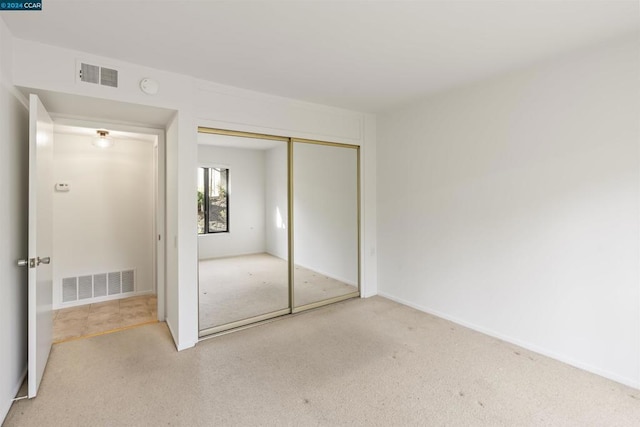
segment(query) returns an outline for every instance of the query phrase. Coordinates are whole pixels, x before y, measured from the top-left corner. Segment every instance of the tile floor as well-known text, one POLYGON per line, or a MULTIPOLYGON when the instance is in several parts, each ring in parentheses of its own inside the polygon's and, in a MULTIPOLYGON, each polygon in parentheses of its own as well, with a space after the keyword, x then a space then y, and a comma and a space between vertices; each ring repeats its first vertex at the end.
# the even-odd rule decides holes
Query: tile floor
POLYGON ((62 309, 54 311, 53 328, 53 342, 56 343, 85 336, 94 335, 142 324, 146 324, 157 320, 157 297, 153 294, 122 299, 62 309))

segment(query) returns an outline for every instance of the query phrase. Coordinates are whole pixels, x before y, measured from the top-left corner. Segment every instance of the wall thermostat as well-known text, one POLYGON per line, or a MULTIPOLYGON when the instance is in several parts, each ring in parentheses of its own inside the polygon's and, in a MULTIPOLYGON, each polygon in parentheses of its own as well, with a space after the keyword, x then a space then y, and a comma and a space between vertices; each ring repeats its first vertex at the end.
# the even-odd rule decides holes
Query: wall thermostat
POLYGON ((58 192, 69 192, 70 190, 70 184, 68 183, 56 183, 55 186, 55 191, 58 192))
POLYGON ((159 85, 157 81, 149 78, 145 78, 140 81, 140 87, 143 92, 149 95, 153 95, 157 94, 159 89, 159 85))

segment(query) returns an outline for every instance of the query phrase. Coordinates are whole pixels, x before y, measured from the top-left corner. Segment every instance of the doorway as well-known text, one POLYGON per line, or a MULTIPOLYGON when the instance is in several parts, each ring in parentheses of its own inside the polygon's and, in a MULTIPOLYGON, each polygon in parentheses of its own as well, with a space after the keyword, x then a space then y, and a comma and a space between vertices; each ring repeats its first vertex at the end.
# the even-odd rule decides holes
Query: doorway
POLYGON ((199 127, 198 144, 198 213, 199 333, 202 337, 355 297, 360 295, 359 146, 199 127))
POLYGON ((164 143, 162 135, 154 130, 136 129, 103 122, 99 124, 80 121, 54 120, 53 177, 54 181, 53 214, 53 343, 111 332, 158 321, 164 317, 164 285, 164 271, 163 250, 158 244, 158 236, 163 235, 164 190, 164 143))

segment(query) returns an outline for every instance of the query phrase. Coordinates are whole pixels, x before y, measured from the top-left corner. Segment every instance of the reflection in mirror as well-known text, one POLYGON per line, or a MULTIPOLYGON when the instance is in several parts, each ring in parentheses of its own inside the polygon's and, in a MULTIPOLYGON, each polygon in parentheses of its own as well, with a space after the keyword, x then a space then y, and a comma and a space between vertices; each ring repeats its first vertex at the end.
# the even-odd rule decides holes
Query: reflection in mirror
POLYGON ((198 239, 199 261, 199 326, 201 331, 289 309, 287 224, 288 216, 287 142, 200 133, 198 137, 198 239))
POLYGON ((296 142, 293 146, 293 174, 294 268, 294 307, 300 307, 322 301, 354 294, 358 292, 359 275, 358 254, 358 149, 346 147, 296 142))

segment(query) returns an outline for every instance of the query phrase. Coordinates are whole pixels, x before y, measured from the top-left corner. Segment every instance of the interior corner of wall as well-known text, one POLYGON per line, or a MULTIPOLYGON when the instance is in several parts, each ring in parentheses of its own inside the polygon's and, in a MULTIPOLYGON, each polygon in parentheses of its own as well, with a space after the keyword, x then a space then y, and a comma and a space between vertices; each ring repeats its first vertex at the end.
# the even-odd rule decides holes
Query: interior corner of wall
POLYGON ((371 286, 367 286, 363 287, 363 289, 361 293, 361 298, 369 298, 378 295, 378 290, 376 285, 369 285, 371 286))

